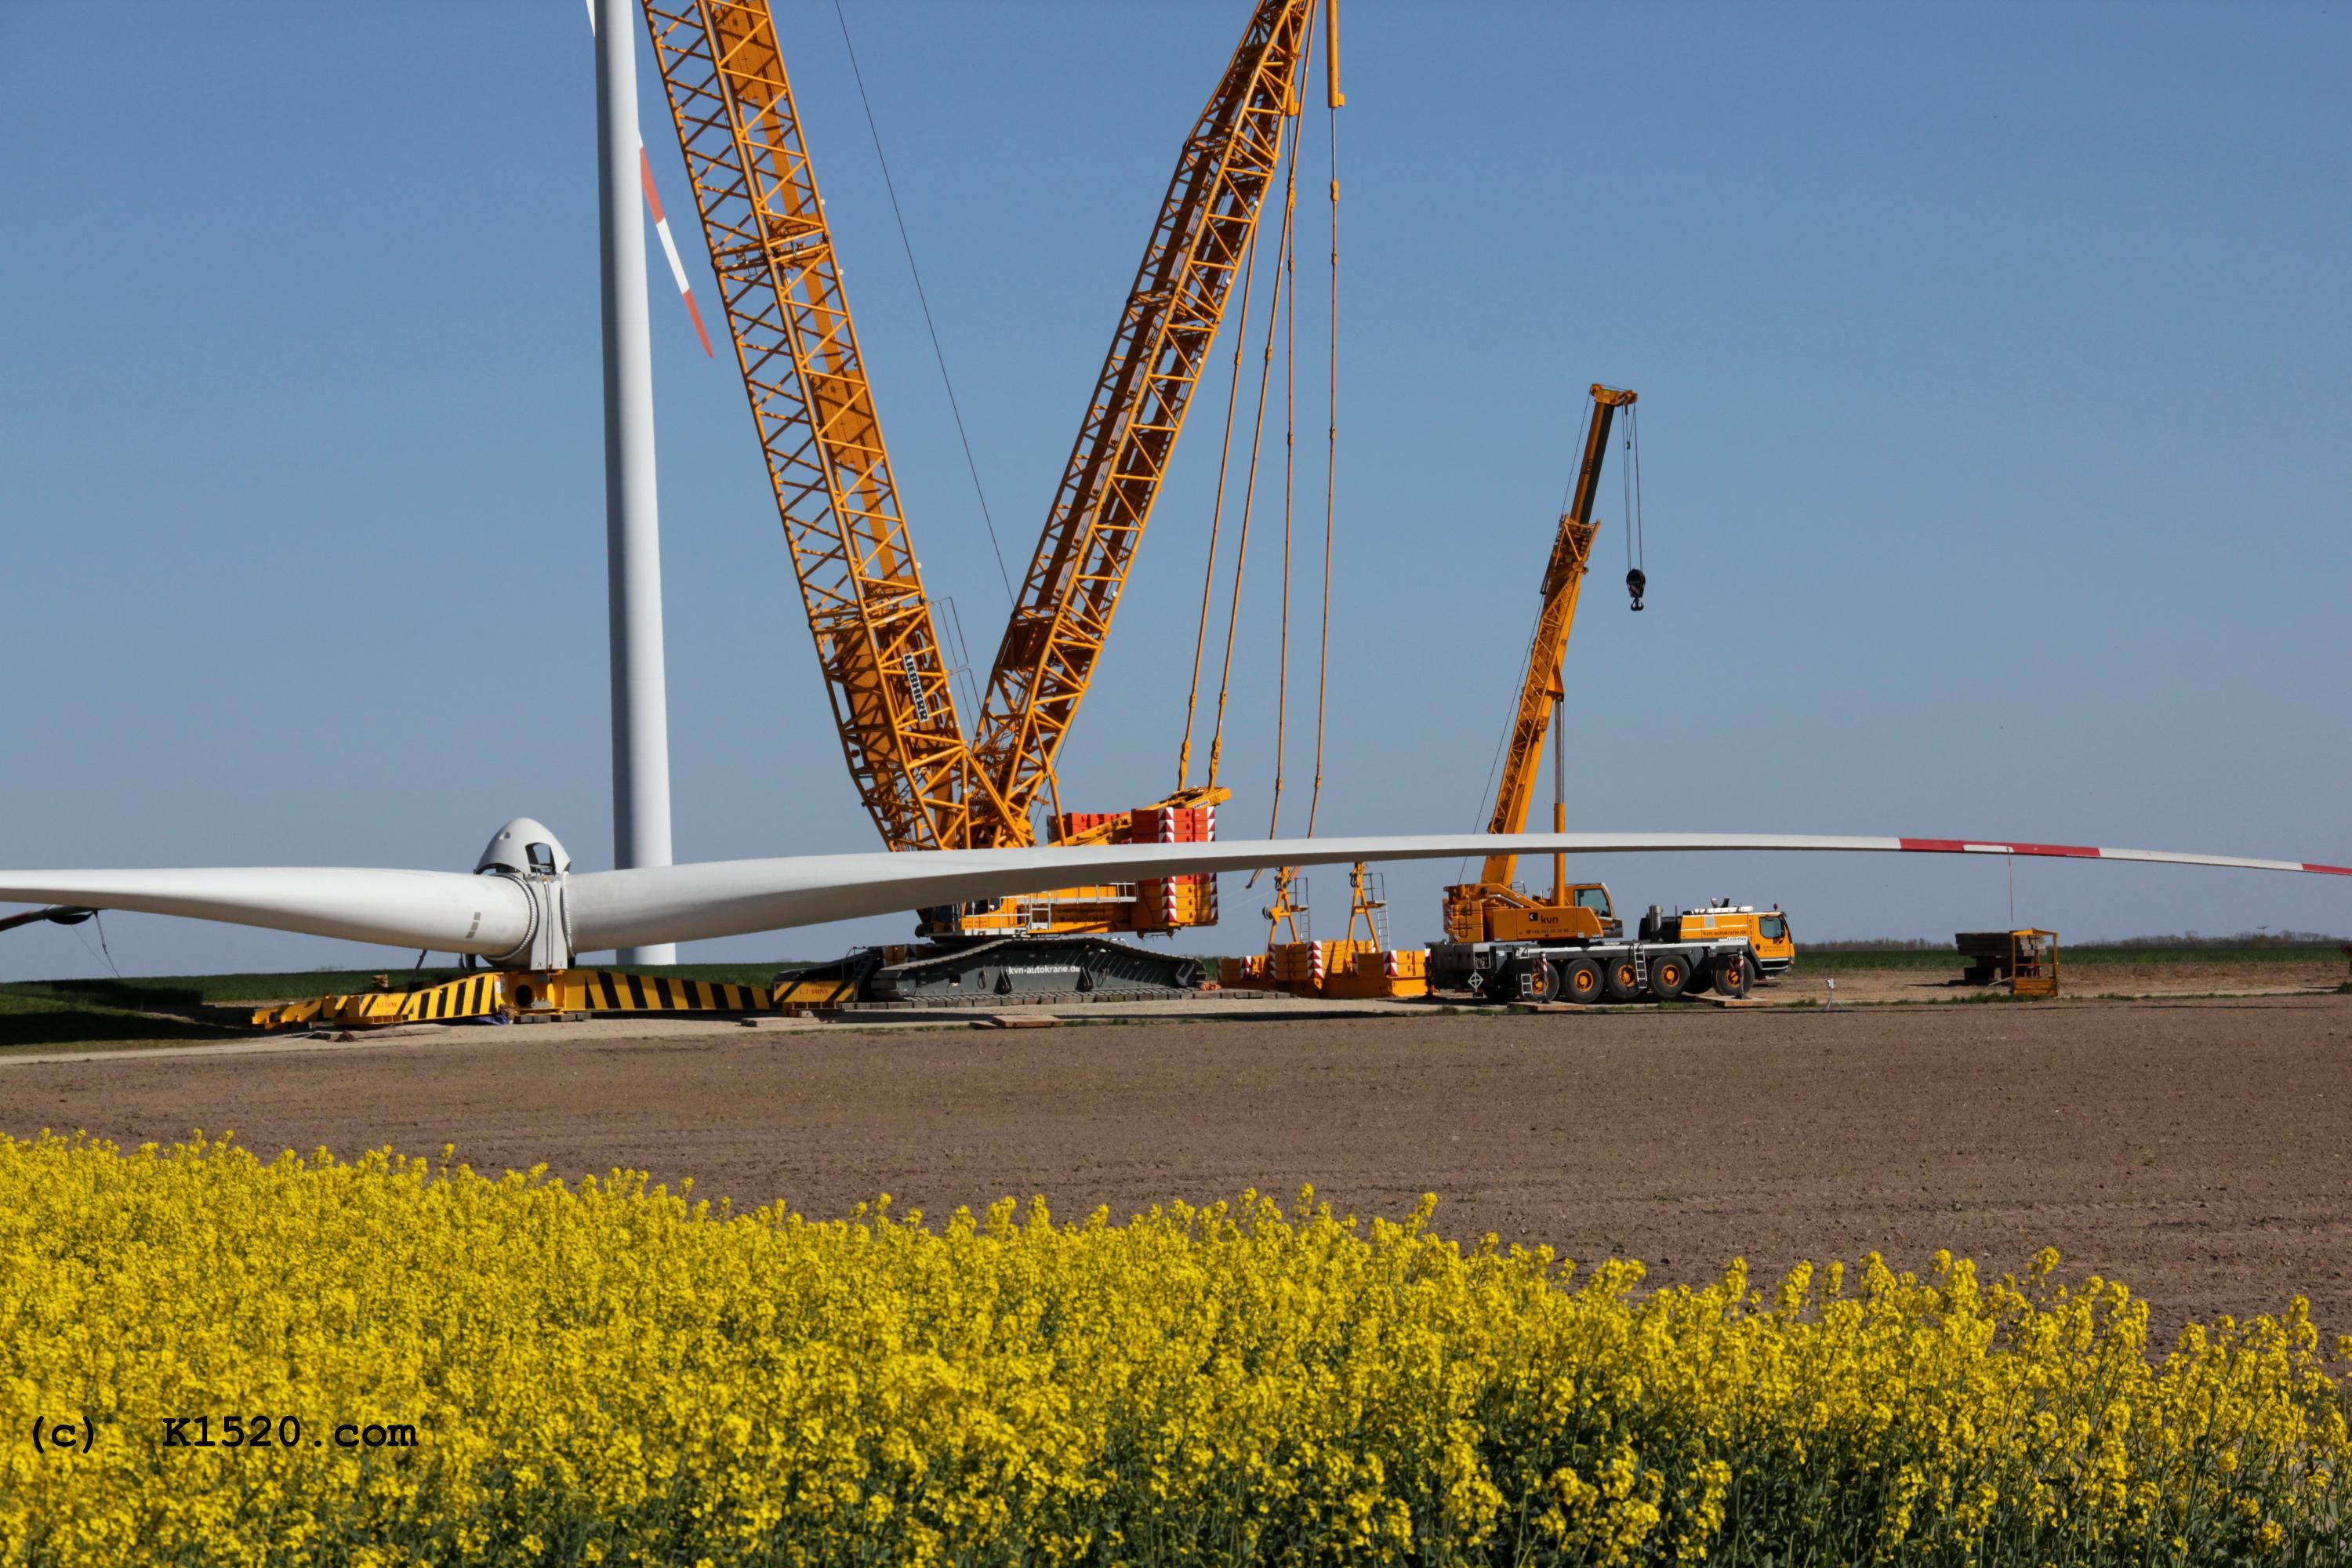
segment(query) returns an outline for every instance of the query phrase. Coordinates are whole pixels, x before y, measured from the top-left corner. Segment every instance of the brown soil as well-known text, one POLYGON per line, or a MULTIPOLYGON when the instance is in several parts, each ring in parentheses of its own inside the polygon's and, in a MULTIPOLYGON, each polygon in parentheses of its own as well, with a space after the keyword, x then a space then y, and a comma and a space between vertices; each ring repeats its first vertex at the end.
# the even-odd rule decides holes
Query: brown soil
POLYGON ((1738 1255, 1760 1270, 1878 1250, 1913 1268, 1946 1247, 2000 1273, 2054 1244, 2074 1272, 2120 1277, 2154 1302, 2160 1324, 2274 1310, 2304 1293, 2326 1331, 2352 1331, 2352 996, 1724 1010, 1156 1024, 1031 1030, 666 1029, 656 1037, 467 1027, 348 1049, 0 1064, 0 1129, 81 1128, 128 1143, 233 1129, 248 1147, 436 1152, 446 1142, 478 1167, 547 1165, 567 1177, 624 1165, 748 1201, 782 1197, 810 1215, 835 1215, 883 1191, 929 1212, 1044 1193, 1063 1216, 1314 1185, 1343 1210, 1395 1216, 1433 1191, 1446 1234, 1549 1244, 1571 1258, 1641 1257, 1659 1280, 1700 1281, 1738 1255))
MULTIPOLYGON (((2222 994, 2331 991, 2347 980, 2347 963, 2337 957, 2254 962, 2064 962, 2062 954, 2061 983, 2063 993, 2073 997, 2206 995, 2222 994)), ((1833 976, 1838 1000, 1923 1002, 1969 1000, 1984 995, 1983 989, 1958 984, 1958 962, 1947 967, 1831 970, 1807 965, 1801 956, 1798 970, 1784 980, 1757 988, 1758 999, 1777 1004, 1823 999, 1830 994, 1825 981, 1833 976)))

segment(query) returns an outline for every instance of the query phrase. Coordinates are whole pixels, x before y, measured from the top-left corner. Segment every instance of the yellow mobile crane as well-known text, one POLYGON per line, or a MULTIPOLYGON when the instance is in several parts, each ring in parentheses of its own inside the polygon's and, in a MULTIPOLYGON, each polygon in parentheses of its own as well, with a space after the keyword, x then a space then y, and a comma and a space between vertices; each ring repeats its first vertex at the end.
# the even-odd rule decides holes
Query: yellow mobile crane
MULTIPOLYGON (((1603 883, 1568 883, 1564 856, 1554 855, 1549 898, 1532 896, 1515 885, 1516 857, 1506 853, 1486 858, 1480 881, 1446 888, 1443 909, 1446 941, 1429 948, 1430 984, 1499 1001, 1671 999, 1710 979, 1726 994, 1744 994, 1756 972, 1747 930, 1652 911, 1630 941, 1603 883)), ((1559 787, 1564 751, 1564 658, 1597 530, 1591 515, 1614 416, 1637 403, 1637 393, 1595 384, 1580 465, 1541 581, 1542 605, 1529 648, 1488 830, 1502 835, 1526 832, 1547 730, 1555 737, 1553 828, 1565 832, 1564 795, 1559 787)), ((1647 580, 1637 566, 1626 577, 1634 609, 1640 609, 1647 580)))
MULTIPOLYGON (((1055 762, 1088 684, 1293 121, 1318 0, 1262 0, 1181 155, 993 668, 975 738, 965 741, 950 682, 951 671, 911 543, 767 0, 645 0, 644 8, 845 757, 868 812, 889 848, 1026 846, 1041 794, 1055 809, 1050 836, 1066 843, 1211 837, 1220 788, 1188 790, 1136 811, 1091 816, 1060 811, 1055 762)), ((930 948, 877 950, 808 980, 812 987, 888 996, 971 990, 1153 989, 1198 984, 1198 961, 1108 941, 1108 934, 1172 930, 1214 920, 1213 878, 1175 878, 1155 885, 1074 889, 922 913, 930 948)))

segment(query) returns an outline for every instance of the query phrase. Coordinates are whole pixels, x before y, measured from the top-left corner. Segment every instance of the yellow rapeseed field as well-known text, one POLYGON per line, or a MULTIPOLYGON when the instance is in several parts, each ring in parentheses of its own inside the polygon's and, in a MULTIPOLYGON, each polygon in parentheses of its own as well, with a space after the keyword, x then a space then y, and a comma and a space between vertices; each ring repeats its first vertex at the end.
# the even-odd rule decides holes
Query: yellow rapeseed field
POLYGON ((1738 1264, 1711 1289, 1642 1291, 1639 1266, 1609 1262, 1584 1278, 1547 1253, 1454 1245, 1412 1219, 1359 1226, 1303 1197, 1061 1224, 1008 1203, 933 1225, 880 1204, 842 1223, 809 1223, 777 1207, 742 1215, 626 1173, 578 1184, 391 1155, 260 1159, 225 1141, 134 1150, 51 1137, 0 1142, 1 1562, 38 1563, 1397 1563, 2101 1564, 2344 1562, 2351 1453, 2341 1354, 2324 1352, 2299 1301, 2279 1320, 2190 1331, 2168 1352, 2150 1350, 2143 1308, 2116 1283, 2062 1284, 2051 1254, 2023 1281, 1981 1282, 1969 1263, 1939 1258, 1927 1277, 1832 1266, 1755 1290, 1738 1264))

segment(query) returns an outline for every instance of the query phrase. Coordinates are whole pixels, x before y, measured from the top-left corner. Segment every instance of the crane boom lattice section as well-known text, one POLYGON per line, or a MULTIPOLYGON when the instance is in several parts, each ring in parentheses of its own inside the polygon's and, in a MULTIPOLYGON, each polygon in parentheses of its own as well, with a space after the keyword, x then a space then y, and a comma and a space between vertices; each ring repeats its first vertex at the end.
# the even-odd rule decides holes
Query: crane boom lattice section
POLYGON ((1299 105, 1298 89, 1316 0, 1265 0, 1185 143, 998 655, 972 748, 973 767, 992 799, 971 818, 975 845, 1019 845, 1030 841, 1029 812, 1053 779, 1055 756, 1086 693, 1194 392, 1299 105))
POLYGON ((773 24, 765 0, 702 0, 685 5, 648 0, 644 8, 845 752, 864 803, 890 848, 961 847, 968 842, 971 770, 950 684, 950 671, 915 558, 773 24))

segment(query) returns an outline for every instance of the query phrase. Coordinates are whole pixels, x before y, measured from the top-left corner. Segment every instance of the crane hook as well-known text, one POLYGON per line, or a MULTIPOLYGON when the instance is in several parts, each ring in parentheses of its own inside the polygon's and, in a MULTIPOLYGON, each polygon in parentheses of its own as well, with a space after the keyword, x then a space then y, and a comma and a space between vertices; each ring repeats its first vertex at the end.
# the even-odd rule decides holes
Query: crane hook
POLYGON ((1632 598, 1632 611, 1640 612, 1643 607, 1643 595, 1646 584, 1646 574, 1636 566, 1627 573, 1625 582, 1632 598))

